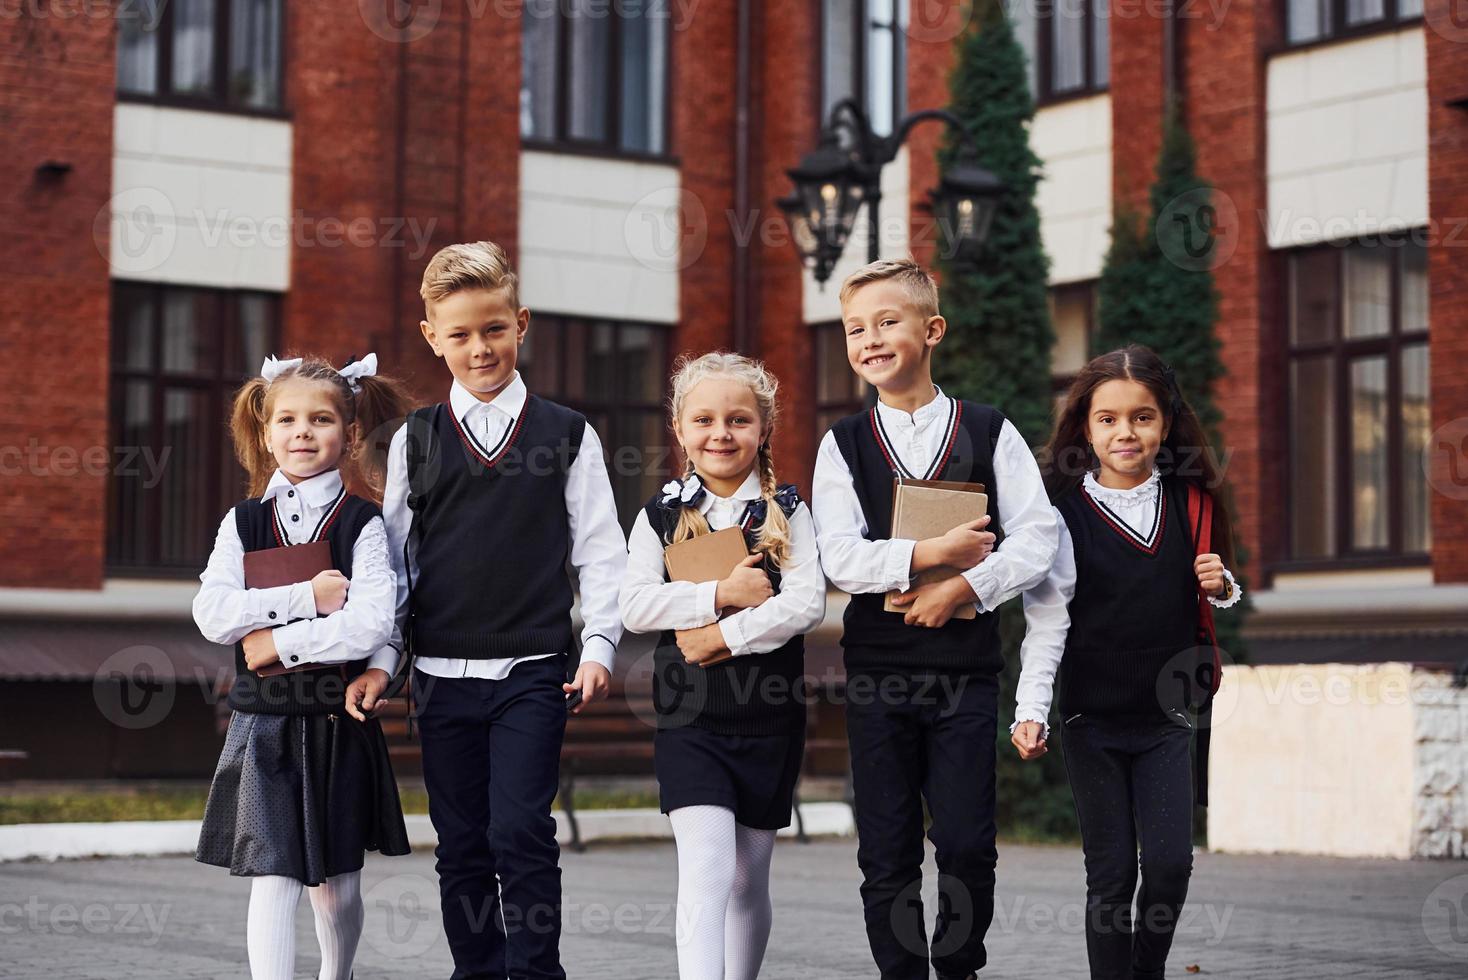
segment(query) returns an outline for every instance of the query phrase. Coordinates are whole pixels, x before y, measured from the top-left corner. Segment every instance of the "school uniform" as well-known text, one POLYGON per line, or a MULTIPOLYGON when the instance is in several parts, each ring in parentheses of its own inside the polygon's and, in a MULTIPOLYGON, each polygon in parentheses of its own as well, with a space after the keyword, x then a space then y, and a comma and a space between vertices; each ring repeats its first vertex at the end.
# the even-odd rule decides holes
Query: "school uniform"
MULTIPOLYGON (((1083 838, 1087 878, 1086 940, 1092 978, 1161 978, 1191 874, 1193 808, 1207 773, 1192 765, 1193 714, 1203 692, 1194 689, 1199 648, 1199 613, 1193 529, 1189 525, 1186 483, 1156 470, 1135 489, 1103 488, 1092 474, 1055 504, 1061 527, 1057 561, 1045 580, 1025 595, 1027 626, 1015 722, 1047 720, 1053 683, 1058 672, 1065 758, 1083 838), (1136 897, 1141 913, 1134 929, 1131 911, 1140 873, 1141 891, 1136 897)), ((1242 591, 1225 570, 1231 588, 1227 599, 1208 599, 1215 607, 1226 608, 1240 601, 1242 591)))
POLYGON ((813 511, 823 567, 832 584, 851 593, 842 641, 847 674, 847 713, 864 911, 869 942, 882 978, 927 978, 930 960, 939 976, 964 977, 982 968, 987 957, 983 940, 993 914, 995 847, 994 743, 997 725, 998 675, 1003 666, 997 607, 1044 577, 1055 550, 1055 524, 1033 456, 1015 428, 993 407, 951 398, 934 386, 935 398, 910 414, 883 404, 839 421, 822 441, 815 470, 813 511), (884 593, 909 588, 914 541, 890 538, 892 483, 896 476, 983 483, 988 491, 989 531, 999 538, 995 551, 976 567, 961 571, 977 596, 974 620, 952 619, 938 630, 906 625, 903 614, 883 611, 884 593), (920 900, 925 801, 929 811, 943 898, 930 947, 920 900))
POLYGON ((455 380, 447 401, 415 412, 391 442, 384 514, 398 575, 399 619, 411 633, 414 691, 431 819, 440 840, 436 852, 445 932, 455 961, 454 978, 565 977, 559 958, 561 887, 552 807, 566 719, 564 691, 572 633, 573 594, 565 564, 574 565, 580 585, 582 659, 611 669, 621 629, 615 605, 626 554, 599 441, 583 415, 528 393, 517 372, 492 402, 482 402, 455 380))
POLYGON ((261 498, 239 502, 222 521, 192 609, 205 639, 235 646, 235 676, 228 695, 232 716, 207 803, 195 859, 244 876, 279 875, 312 885, 361 868, 367 849, 394 856, 409 853, 403 817, 381 727, 376 720, 360 723, 344 712, 345 687, 370 666, 393 672, 398 660, 392 617, 394 583, 380 511, 373 503, 348 494, 334 469, 293 485, 277 470, 261 498), (310 582, 268 589, 246 589, 243 570, 244 553, 320 540, 329 541, 334 567, 351 581, 345 606, 329 616, 318 616, 310 582), (317 665, 311 669, 262 678, 246 667, 242 641, 246 633, 274 626, 273 637, 282 665, 317 665))
MULTIPOLYGON (((640 511, 629 536, 629 562, 620 607, 625 627, 635 632, 661 632, 654 657, 655 763, 662 812, 699 804, 731 808, 739 825, 772 831, 789 825, 803 756, 806 718, 804 679, 804 634, 820 623, 825 611, 825 591, 811 518, 793 486, 782 486, 775 497, 791 524, 791 553, 783 568, 766 567, 776 594, 756 608, 739 610, 721 619, 715 605, 716 583, 668 582, 663 556, 683 506, 676 501, 666 505, 660 492, 640 511), (734 659, 708 667, 688 665, 676 643, 675 631, 716 623, 734 659)), ((752 550, 766 509, 757 473, 751 473, 729 499, 705 490, 697 506, 714 531, 738 525, 752 550)))

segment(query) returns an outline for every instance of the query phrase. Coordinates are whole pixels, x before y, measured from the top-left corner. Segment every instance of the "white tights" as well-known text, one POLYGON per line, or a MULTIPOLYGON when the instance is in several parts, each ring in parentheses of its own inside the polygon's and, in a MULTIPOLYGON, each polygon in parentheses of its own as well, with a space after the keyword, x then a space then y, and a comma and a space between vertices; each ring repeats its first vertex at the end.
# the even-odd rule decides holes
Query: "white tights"
POLYGON ((678 808, 670 813, 678 854, 678 886, 676 932, 680 980, 755 980, 762 961, 773 920, 769 890, 769 874, 776 832, 738 825, 730 808, 702 805, 678 808))
MULTIPOLYGON (((282 876, 261 876, 252 878, 247 925, 247 944, 252 980, 292 980, 295 956, 295 914, 304 885, 296 879, 282 876)), ((362 932, 364 913, 360 890, 360 870, 335 876, 309 889, 322 961, 319 980, 349 980, 357 946, 362 932)))

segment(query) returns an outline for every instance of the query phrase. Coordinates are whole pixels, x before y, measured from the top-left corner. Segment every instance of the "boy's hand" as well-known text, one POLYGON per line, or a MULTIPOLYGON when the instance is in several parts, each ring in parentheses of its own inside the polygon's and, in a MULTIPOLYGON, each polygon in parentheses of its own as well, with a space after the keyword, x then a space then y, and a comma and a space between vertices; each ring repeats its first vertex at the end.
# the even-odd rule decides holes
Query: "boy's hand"
POLYGON ((369 668, 360 676, 351 682, 347 688, 345 698, 347 712, 358 721, 365 722, 375 717, 378 710, 390 703, 390 699, 382 699, 381 695, 387 688, 391 680, 390 674, 379 668, 369 668))
POLYGON ((980 564, 993 550, 996 539, 995 534, 983 530, 990 521, 990 517, 986 515, 978 519, 950 530, 940 538, 945 558, 944 564, 960 569, 968 569, 980 564))
POLYGON ((350 581, 339 571, 333 569, 320 572, 310 580, 318 615, 325 616, 340 610, 344 607, 350 581))
POLYGON ((250 632, 242 640, 246 666, 252 671, 256 671, 263 667, 279 662, 279 656, 273 638, 273 628, 262 628, 250 632))
POLYGON ((1194 569, 1201 587, 1207 594, 1216 598, 1222 598, 1228 583, 1224 574, 1224 566, 1220 556, 1216 554, 1203 554, 1196 557, 1194 569))
POLYGON ((609 671, 600 664, 592 662, 583 662, 578 668, 573 681, 561 685, 567 697, 576 691, 580 691, 582 696, 581 703, 571 710, 571 714, 580 714, 588 705, 604 699, 609 691, 611 676, 609 671))
POLYGON ((1043 737, 1043 727, 1041 723, 1032 721, 1026 721, 1018 724, 1012 734, 1011 740, 1019 752, 1021 758, 1026 761, 1035 759, 1049 752, 1043 737))
POLYGON ((945 625, 959 607, 965 603, 975 602, 977 597, 967 580, 962 575, 956 575, 951 578, 902 593, 892 599, 894 605, 908 607, 905 616, 905 623, 934 629, 945 625))
POLYGON ((728 651, 719 625, 716 623, 692 629, 675 631, 676 640, 686 662, 691 665, 700 666, 728 651))
POLYGON ((719 581, 716 588, 715 607, 721 610, 755 608, 774 595, 768 574, 760 566, 764 557, 762 553, 748 555, 731 573, 729 577, 719 581))

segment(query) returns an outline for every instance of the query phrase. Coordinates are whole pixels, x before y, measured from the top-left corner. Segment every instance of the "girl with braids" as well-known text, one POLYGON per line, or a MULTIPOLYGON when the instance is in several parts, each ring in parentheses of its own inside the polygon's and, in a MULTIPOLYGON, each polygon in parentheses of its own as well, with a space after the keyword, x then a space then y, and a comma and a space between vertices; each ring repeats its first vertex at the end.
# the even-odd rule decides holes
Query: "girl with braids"
POLYGON ((1232 559, 1228 514, 1220 497, 1224 482, 1197 417, 1180 391, 1172 371, 1147 347, 1133 345, 1095 358, 1075 378, 1048 447, 1047 491, 1061 520, 1060 547, 1051 573, 1024 596, 1027 623, 1012 740, 1024 760, 1045 754, 1052 687, 1058 670, 1065 758, 1083 839, 1087 885, 1085 932, 1091 977, 1100 980, 1161 980, 1191 874, 1193 803, 1206 804, 1207 727, 1199 726, 1196 770, 1189 755, 1195 717, 1204 714, 1218 678, 1211 608, 1235 605, 1242 594, 1225 564, 1232 559), (1131 910, 1140 875, 1141 881, 1135 928, 1131 910))
POLYGON ((685 477, 668 483, 640 512, 631 531, 627 572, 619 600, 626 629, 662 635, 655 655, 654 698, 657 715, 654 756, 662 810, 670 815, 679 859, 677 936, 679 969, 682 980, 748 980, 758 974, 773 918, 767 883, 776 831, 789 824, 804 744, 803 636, 824 618, 825 590, 811 515, 793 486, 777 484, 770 444, 777 417, 777 383, 761 364, 734 353, 712 353, 678 363, 671 382, 671 426, 688 462, 685 477), (737 524, 752 554, 722 582, 667 582, 664 547, 737 524))
POLYGON ((342 468, 375 493, 382 485, 384 455, 373 441, 410 406, 400 383, 376 376, 376 356, 371 354, 338 370, 318 359, 265 360, 260 377, 248 381, 236 396, 231 425, 236 454, 248 474, 250 496, 223 517, 192 611, 206 640, 235 647, 235 676, 229 695, 232 717, 208 799, 195 859, 253 879, 246 926, 250 970, 254 980, 285 980, 293 976, 296 908, 303 889, 309 890, 321 948, 323 980, 348 980, 364 919, 359 880, 366 849, 393 856, 409 853, 404 821, 381 727, 370 715, 373 703, 396 668, 395 582, 381 513, 375 503, 346 492, 342 468), (334 567, 305 582, 271 588, 247 588, 244 571, 245 553, 318 541, 329 542, 334 567), (275 664, 287 670, 260 673, 275 664))

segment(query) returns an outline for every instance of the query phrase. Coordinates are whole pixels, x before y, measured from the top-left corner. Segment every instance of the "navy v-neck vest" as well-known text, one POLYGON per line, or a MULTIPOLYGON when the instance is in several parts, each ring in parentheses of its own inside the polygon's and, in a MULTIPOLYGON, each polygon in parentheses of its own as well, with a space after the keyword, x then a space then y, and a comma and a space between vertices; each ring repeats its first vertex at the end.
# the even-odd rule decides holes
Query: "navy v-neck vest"
MULTIPOLYGON (((987 611, 970 620, 954 618, 938 629, 906 625, 903 613, 884 611, 885 593, 852 594, 845 615, 842 641, 848 671, 885 670, 997 674, 1003 667, 998 610, 987 611)), ((885 442, 876 407, 839 420, 831 430, 850 471, 867 527, 865 538, 874 541, 890 539, 893 482, 900 463, 885 442)), ((988 494, 989 530, 1002 539, 993 456, 1005 418, 997 408, 954 398, 956 418, 952 419, 948 442, 927 472, 916 476, 947 481, 982 483, 988 494)))

